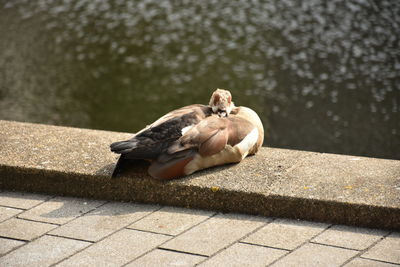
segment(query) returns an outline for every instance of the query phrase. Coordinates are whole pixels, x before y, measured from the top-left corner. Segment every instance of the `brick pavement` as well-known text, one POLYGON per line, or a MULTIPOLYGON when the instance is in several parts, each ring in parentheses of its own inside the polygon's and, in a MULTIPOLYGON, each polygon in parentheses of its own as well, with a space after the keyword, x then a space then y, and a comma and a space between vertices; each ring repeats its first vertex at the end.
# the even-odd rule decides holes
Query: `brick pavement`
POLYGON ((361 228, 312 222, 212 212, 142 204, 113 202, 14 192, 0 192, 0 266, 196 266, 344 266, 348 267, 361 266, 400 266, 400 233, 386 230, 361 228))

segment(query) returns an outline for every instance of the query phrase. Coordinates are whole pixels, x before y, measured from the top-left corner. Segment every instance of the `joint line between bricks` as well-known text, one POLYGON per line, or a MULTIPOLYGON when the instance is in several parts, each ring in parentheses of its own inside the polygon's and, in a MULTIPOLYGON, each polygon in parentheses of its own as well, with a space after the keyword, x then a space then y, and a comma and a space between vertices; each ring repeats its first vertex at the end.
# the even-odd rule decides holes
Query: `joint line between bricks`
MULTIPOLYGON (((210 215, 210 216, 194 225, 193 225, 187 229, 176 235, 172 235, 171 238, 162 243, 158 245, 152 249, 136 257, 130 261, 122 265, 123 266, 125 266, 148 254, 158 249, 163 249, 161 246, 175 238, 183 234, 197 226, 207 221, 218 214, 218 212, 211 211, 214 213, 210 215)), ((182 251, 176 251, 178 252, 185 253, 182 251)), ((170 207, 168 206, 163 206, 166 207, 170 207)), ((169 249, 164 249, 167 250, 169 249)))
MULTIPOLYGON (((103 237, 98 240, 94 241, 82 240, 83 241, 93 242, 92 243, 85 247, 81 249, 76 251, 71 255, 65 258, 64 258, 53 264, 50 266, 54 266, 62 262, 67 260, 77 254, 78 254, 84 250, 98 243, 112 235, 117 233, 125 229, 129 230, 133 230, 126 227, 140 220, 146 216, 143 216, 133 221, 122 227, 117 229, 113 232, 103 237)), ((112 203, 115 201, 106 201, 105 203, 97 207, 96 209, 101 207, 108 203, 112 203)), ((141 205, 147 205, 145 204, 138 204, 141 205)), ((138 203, 134 203, 132 204, 136 204, 138 203)), ((160 206, 160 208, 158 210, 162 208, 160 206)), ((151 213, 153 212, 148 212, 151 213)), ((70 237, 65 237, 68 238, 70 237)))
POLYGON ((316 241, 309 241, 310 245, 311 244, 319 245, 327 247, 332 247, 342 249, 348 250, 355 251, 359 252, 360 250, 352 248, 345 247, 341 246, 328 244, 315 242, 316 241))
MULTIPOLYGON (((25 239, 21 239, 12 237, 0 236, 0 238, 5 239, 19 241, 21 241, 25 243, 29 243, 30 241, 25 239)), ((5 254, 1 256, 0 257, 3 257, 5 254)), ((9 252, 5 253, 8 254, 8 253, 9 252)))
POLYGON ((398 263, 386 261, 382 260, 369 258, 359 257, 361 259, 369 260, 377 262, 385 263, 394 265, 395 266, 400 266, 400 264, 398 263))
POLYGON ((0 203, 0 207, 9 208, 21 210, 21 212, 27 211, 28 210, 32 208, 29 208, 28 209, 17 207, 1 204, 0 203))
POLYGON ((174 237, 174 235, 162 233, 146 230, 139 229, 133 228, 131 228, 128 226, 124 228, 127 230, 133 231, 137 231, 141 232, 154 234, 161 235, 169 237, 174 237))
POLYGON ((287 256, 291 254, 295 251, 304 246, 312 242, 310 241, 319 235, 324 232, 328 229, 332 227, 332 225, 328 225, 326 228, 319 233, 311 237, 296 247, 290 250, 289 251, 289 252, 285 254, 280 257, 279 257, 269 264, 266 266, 271 266, 280 260, 287 256))
POLYGON ((23 218, 17 216, 16 218, 20 220, 32 222, 47 224, 53 225, 59 227, 62 225, 58 223, 48 222, 40 221, 35 219, 25 218, 21 217, 23 218))
POLYGON ((49 197, 39 203, 28 208, 23 208, 17 207, 1 204, 0 206, 4 207, 9 208, 19 209, 23 211, 27 211, 36 207, 58 196, 54 195, 48 195, 40 193, 35 193, 19 191, 1 191, 1 193, 8 193, 23 194, 27 194, 25 193, 40 195, 49 197))
MULTIPOLYGON (((145 215, 139 219, 133 222, 124 228, 131 229, 129 228, 127 227, 130 227, 128 226, 135 223, 140 220, 145 218, 158 211, 162 209, 164 206, 157 204, 144 204, 142 203, 130 202, 136 205, 147 205, 156 207, 158 208, 156 208, 152 211, 145 215)), ((123 203, 122 201, 121 203, 123 203)), ((128 201, 127 203, 129 203, 128 201)), ((132 229, 134 228, 130 228, 132 229)))
POLYGON ((269 248, 279 250, 287 252, 289 252, 292 250, 288 249, 287 249, 275 247, 270 246, 261 244, 247 242, 245 241, 239 241, 236 243, 239 243, 249 245, 253 245, 255 246, 269 248))
POLYGON ((25 210, 20 210, 22 211, 18 213, 13 215, 13 216, 7 218, 3 220, 0 220, 0 223, 2 223, 10 219, 15 218, 17 219, 19 214, 23 213, 24 211, 25 210))
MULTIPOLYGON (((308 242, 312 243, 314 239, 318 237, 327 231, 335 225, 336 224, 328 224, 328 226, 323 230, 314 236, 307 240, 307 242, 308 242)), ((314 242, 318 244, 320 243, 314 242)))
POLYGON ((174 249, 166 248, 159 247, 156 249, 162 250, 174 252, 184 254, 198 256, 205 257, 206 259, 210 256, 207 255, 196 253, 184 251, 182 251, 174 249))
POLYGON ((394 232, 390 231, 388 233, 382 236, 377 240, 371 244, 371 245, 364 249, 359 251, 359 253, 358 253, 349 259, 340 266, 343 266, 349 262, 356 258, 361 258, 366 259, 373 260, 381 262, 386 262, 384 261, 378 260, 366 258, 362 257, 362 253, 363 254, 369 250, 378 243, 384 239, 392 233, 394 232))
MULTIPOLYGON (((196 264, 197 265, 201 264, 209 259, 213 257, 222 251, 232 246, 237 243, 241 243, 241 240, 245 238, 259 230, 265 226, 269 224, 275 220, 275 218, 270 218, 272 219, 268 222, 263 223, 261 226, 257 227, 253 230, 246 234, 242 237, 233 242, 230 243, 222 248, 211 254, 205 259, 196 264)), ((262 217, 265 218, 269 218, 267 217, 262 217)), ((255 215, 254 217, 256 217, 255 215)))
POLYGON ((50 236, 64 239, 73 240, 89 243, 97 243, 94 241, 87 240, 76 238, 70 237, 57 235, 55 234, 48 233, 43 236, 50 236))
MULTIPOLYGON (((58 227, 52 229, 51 229, 45 232, 41 235, 29 240, 22 240, 26 242, 27 243, 23 244, 22 245, 11 250, 1 256, 2 257, 7 256, 5 255, 9 254, 17 249, 18 249, 29 244, 46 235, 53 230, 57 228, 58 227)), ((51 224, 49 225, 53 225, 55 224, 51 224)), ((48 224, 50 223, 45 223, 48 224)), ((57 225, 58 226, 59 228, 59 225, 57 225)), ((29 221, 28 219, 27 221, 29 221)))
MULTIPOLYGON (((25 243, 12 249, 6 253, 0 256, 3 257, 20 248, 27 245, 28 244, 45 235, 51 231, 54 229, 52 229, 39 236, 30 240, 19 239, 17 238, 3 237, 2 235, 2 238, 5 238, 13 240, 23 241, 25 243)), ((39 195, 48 196, 49 198, 27 209, 18 209, 23 210, 23 211, 1 222, 4 222, 12 218, 21 219, 22 221, 22 218, 16 217, 20 214, 24 212, 34 208, 56 197, 57 196, 53 195, 37 194, 39 195)), ((2 190, 1 192, 11 192, 19 194, 23 194, 26 192, 14 191, 6 191, 2 190)), ((10 208, 14 208, 16 207, 12 207, 10 208)))
MULTIPOLYGON (((22 214, 20 213, 15 216, 19 219, 28 221, 44 223, 58 226, 59 227, 60 227, 77 219, 103 206, 108 203, 110 202, 108 201, 104 201, 104 203, 103 203, 98 206, 88 210, 88 211, 80 213, 80 214, 68 221, 64 223, 59 224, 59 223, 46 222, 38 220, 27 218, 22 218, 18 216, 18 215, 22 214)), ((48 201, 57 197, 58 196, 55 196, 51 198, 29 209, 25 210, 26 211, 27 211, 36 207, 48 201)), ((85 198, 79 198, 77 199, 85 200, 85 198)))

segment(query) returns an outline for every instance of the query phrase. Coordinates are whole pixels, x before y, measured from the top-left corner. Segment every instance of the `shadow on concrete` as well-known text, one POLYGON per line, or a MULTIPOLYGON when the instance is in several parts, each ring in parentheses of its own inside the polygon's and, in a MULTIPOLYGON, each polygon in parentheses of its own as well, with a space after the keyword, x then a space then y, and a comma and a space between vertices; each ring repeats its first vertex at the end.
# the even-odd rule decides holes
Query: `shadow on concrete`
POLYGON ((97 170, 96 174, 100 175, 104 175, 115 178, 128 176, 132 177, 133 176, 139 172, 143 175, 143 173, 147 173, 148 165, 149 167, 149 162, 145 160, 129 159, 125 159, 123 160, 119 160, 113 164, 109 164, 104 166, 98 170, 97 170))
POLYGON ((49 212, 38 215, 45 218, 63 218, 70 217, 72 221, 75 217, 86 216, 121 216, 138 212, 159 212, 175 214, 185 214, 189 216, 193 215, 206 214, 214 216, 214 220, 228 219, 247 220, 265 222, 266 218, 262 216, 250 216, 241 214, 217 212, 204 209, 192 209, 180 207, 164 206, 165 207, 155 204, 147 204, 128 202, 113 202, 100 201, 78 198, 61 197, 49 200, 49 201, 61 203, 63 205, 49 212))
POLYGON ((111 177, 112 174, 114 170, 116 165, 112 163, 110 164, 108 164, 102 167, 95 172, 95 175, 107 176, 111 177))
POLYGON ((226 164, 221 166, 216 166, 201 170, 194 173, 190 175, 170 180, 158 180, 151 177, 148 174, 148 167, 150 166, 150 162, 145 160, 131 159, 124 159, 126 160, 116 162, 115 164, 109 164, 104 166, 96 171, 96 175, 106 176, 110 177, 111 179, 115 178, 116 179, 124 177, 134 178, 138 176, 143 177, 143 174, 148 175, 149 179, 166 182, 171 181, 178 181, 176 180, 189 181, 202 176, 206 173, 210 173, 223 171, 233 167, 239 163, 226 164), (111 177, 115 171, 115 177, 111 178, 111 177))

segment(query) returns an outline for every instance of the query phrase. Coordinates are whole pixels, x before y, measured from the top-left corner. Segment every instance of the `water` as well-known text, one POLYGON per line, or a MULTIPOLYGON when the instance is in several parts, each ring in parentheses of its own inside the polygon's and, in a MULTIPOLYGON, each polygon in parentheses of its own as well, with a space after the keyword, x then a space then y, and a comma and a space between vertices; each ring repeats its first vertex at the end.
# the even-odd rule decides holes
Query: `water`
POLYGON ((25 121, 109 130, 134 132, 172 109, 193 103, 207 103, 211 93, 216 87, 230 89, 237 105, 249 106, 258 112, 266 127, 266 146, 400 159, 400 0, 369 1, 365 0, 307 0, 237 1, 219 0, 193 1, 57 0, 0 0, 0 119, 25 121))

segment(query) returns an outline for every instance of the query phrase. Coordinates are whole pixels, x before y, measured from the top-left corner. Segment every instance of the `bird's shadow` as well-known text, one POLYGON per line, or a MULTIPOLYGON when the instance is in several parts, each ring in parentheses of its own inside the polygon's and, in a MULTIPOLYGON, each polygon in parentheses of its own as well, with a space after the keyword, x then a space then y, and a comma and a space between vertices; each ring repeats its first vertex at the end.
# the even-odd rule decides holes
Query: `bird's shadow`
MULTIPOLYGON (((147 177, 150 179, 158 180, 151 177, 148 173, 148 169, 150 165, 150 162, 146 160, 134 159, 125 159, 121 160, 121 157, 116 164, 112 163, 104 166, 96 171, 97 175, 107 176, 111 178, 128 177, 132 178, 139 177, 147 177)), ((183 179, 186 180, 190 180, 206 175, 227 170, 237 165, 239 163, 230 163, 222 165, 218 166, 215 166, 200 170, 190 175, 169 180, 164 181, 174 181, 183 179)))
POLYGON ((144 160, 133 160, 125 159, 122 161, 118 161, 118 162, 114 164, 114 163, 109 164, 102 167, 96 171, 96 174, 99 175, 107 176, 111 178, 116 178, 124 176, 136 177, 139 173, 141 175, 139 176, 147 175, 147 170, 150 164, 148 161, 144 160))

